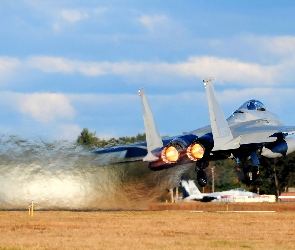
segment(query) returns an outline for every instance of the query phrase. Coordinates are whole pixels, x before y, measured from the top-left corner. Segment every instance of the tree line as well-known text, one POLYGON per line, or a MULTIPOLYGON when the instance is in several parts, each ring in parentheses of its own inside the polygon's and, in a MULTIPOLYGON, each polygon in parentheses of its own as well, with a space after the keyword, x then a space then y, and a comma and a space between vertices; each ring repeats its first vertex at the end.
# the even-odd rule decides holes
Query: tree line
MULTIPOLYGON (((261 194, 273 194, 277 196, 288 188, 291 187, 295 187, 295 152, 285 157, 272 159, 261 157, 261 165, 258 177, 256 181, 252 183, 250 187, 243 183, 241 176, 243 172, 235 163, 235 161, 230 159, 227 160, 215 161, 210 162, 209 166, 206 170, 208 178, 208 185, 204 188, 204 192, 212 192, 213 172, 214 174, 214 191, 219 191, 228 190, 234 188, 239 188, 241 187, 253 192, 258 192, 261 194)), ((86 128, 84 128, 76 140, 78 144, 91 149, 100 148, 105 148, 122 145, 145 141, 145 133, 139 133, 135 136, 128 137, 128 136, 116 138, 111 138, 107 140, 98 138, 95 132, 91 132, 86 128)), ((184 179, 196 179, 196 174, 194 168, 194 164, 182 177, 184 179)))
POLYGON ((128 136, 123 137, 115 138, 114 137, 107 140, 105 139, 101 139, 96 136, 96 132, 91 132, 86 128, 84 128, 80 134, 77 139, 77 143, 80 145, 90 148, 105 148, 128 144, 145 141, 145 133, 139 133, 135 136, 128 137, 128 136))

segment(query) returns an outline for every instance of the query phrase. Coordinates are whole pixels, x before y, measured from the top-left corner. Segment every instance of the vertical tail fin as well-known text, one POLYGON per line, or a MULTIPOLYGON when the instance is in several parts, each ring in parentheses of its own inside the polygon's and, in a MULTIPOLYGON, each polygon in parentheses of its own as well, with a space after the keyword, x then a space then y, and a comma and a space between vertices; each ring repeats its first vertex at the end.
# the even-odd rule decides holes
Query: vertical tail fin
POLYGON ((238 147, 236 142, 231 143, 233 144, 227 144, 234 139, 230 129, 221 107, 217 99, 215 91, 212 82, 215 79, 211 78, 206 78, 208 79, 203 80, 206 91, 207 98, 209 110, 211 127, 214 141, 214 147, 212 151, 232 149, 238 147))
POLYGON ((199 190, 193 180, 189 180, 189 181, 182 180, 181 183, 183 195, 183 199, 188 198, 186 199, 190 199, 201 200, 203 197, 202 193, 199 190))
POLYGON ((188 183, 190 194, 191 196, 198 197, 202 197, 202 194, 197 187, 194 181, 193 180, 189 180, 188 183))
POLYGON ((183 199, 189 197, 190 195, 189 190, 189 186, 187 181, 183 180, 181 181, 182 197, 183 199))
POLYGON ((145 89, 141 88, 138 92, 139 97, 140 96, 142 104, 142 108, 146 138, 148 154, 143 158, 143 161, 147 161, 150 162, 158 160, 158 157, 154 156, 151 151, 158 148, 163 147, 163 143, 155 123, 153 115, 148 102, 147 97, 145 93, 145 89))

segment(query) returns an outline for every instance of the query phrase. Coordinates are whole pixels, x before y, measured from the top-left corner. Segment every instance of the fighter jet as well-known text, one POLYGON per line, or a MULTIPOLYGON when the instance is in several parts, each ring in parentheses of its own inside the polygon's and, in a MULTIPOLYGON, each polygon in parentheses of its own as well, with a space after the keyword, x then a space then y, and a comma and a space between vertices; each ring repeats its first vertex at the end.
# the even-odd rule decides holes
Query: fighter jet
POLYGON ((149 106, 144 87, 138 91, 142 104, 143 116, 146 138, 146 142, 139 143, 97 150, 93 153, 102 154, 108 153, 116 155, 116 162, 144 161, 148 163, 148 167, 152 170, 161 170, 178 166, 182 164, 195 163, 196 177, 198 184, 202 187, 207 186, 207 177, 204 170, 208 167, 210 161, 232 158, 243 171, 244 182, 249 185, 256 179, 259 173, 260 161, 261 157, 274 158, 285 156, 295 151, 295 139, 291 137, 295 132, 295 127, 284 126, 278 117, 266 109, 263 103, 257 100, 248 100, 243 104, 227 119, 226 119, 216 95, 213 85, 213 78, 208 78, 203 81, 206 91, 210 117, 210 125, 195 130, 185 134, 168 138, 161 138, 156 126, 152 112, 149 106))
POLYGON ((233 201, 238 198, 247 198, 260 197, 260 195, 252 192, 250 192, 242 188, 230 189, 232 190, 218 192, 208 193, 201 193, 193 180, 182 180, 181 183, 182 192, 183 196, 182 195, 182 200, 191 200, 205 202, 209 202, 214 200, 218 200, 225 199, 228 201, 233 201))

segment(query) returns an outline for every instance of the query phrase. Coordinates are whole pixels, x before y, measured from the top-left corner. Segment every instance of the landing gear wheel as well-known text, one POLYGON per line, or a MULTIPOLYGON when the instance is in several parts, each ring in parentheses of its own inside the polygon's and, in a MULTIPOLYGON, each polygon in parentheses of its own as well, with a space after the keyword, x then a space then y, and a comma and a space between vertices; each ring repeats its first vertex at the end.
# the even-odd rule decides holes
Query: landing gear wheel
POLYGON ((257 166, 253 166, 252 171, 252 180, 253 182, 256 181, 257 178, 259 173, 259 167, 257 166))
POLYGON ((199 170, 197 173, 197 180, 198 184, 202 187, 205 187, 207 184, 207 176, 204 170, 199 170))
POLYGON ((259 173, 259 167, 257 166, 247 166, 244 170, 245 182, 248 186, 256 180, 259 173))

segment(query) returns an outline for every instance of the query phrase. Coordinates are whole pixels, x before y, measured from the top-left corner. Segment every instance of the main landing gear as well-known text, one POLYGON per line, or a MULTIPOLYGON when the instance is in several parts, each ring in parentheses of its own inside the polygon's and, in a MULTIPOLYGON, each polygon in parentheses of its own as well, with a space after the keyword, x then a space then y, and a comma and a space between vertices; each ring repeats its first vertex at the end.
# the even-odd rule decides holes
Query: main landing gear
POLYGON ((235 158, 237 164, 239 168, 243 171, 243 175, 242 178, 238 178, 247 185, 250 186, 257 178, 259 174, 259 165, 260 163, 258 158, 256 152, 252 152, 248 159, 246 159, 241 162, 240 162, 238 158, 235 158))
POLYGON ((244 176, 244 181, 246 185, 251 185, 251 183, 252 183, 257 179, 259 172, 259 166, 257 165, 251 166, 252 165, 248 166, 244 166, 243 168, 244 176))
POLYGON ((207 175, 206 174, 204 170, 207 166, 208 168, 209 162, 197 162, 196 165, 195 170, 197 173, 197 180, 198 184, 202 187, 205 187, 207 185, 208 181, 207 175))

